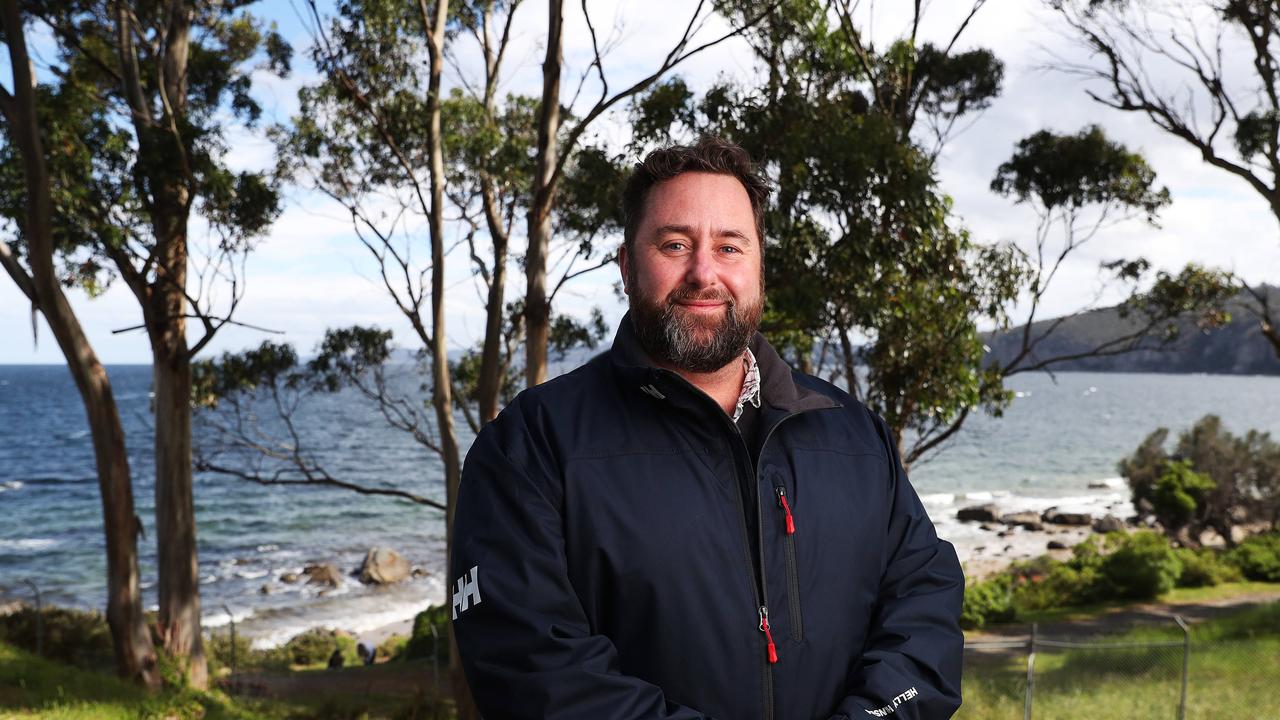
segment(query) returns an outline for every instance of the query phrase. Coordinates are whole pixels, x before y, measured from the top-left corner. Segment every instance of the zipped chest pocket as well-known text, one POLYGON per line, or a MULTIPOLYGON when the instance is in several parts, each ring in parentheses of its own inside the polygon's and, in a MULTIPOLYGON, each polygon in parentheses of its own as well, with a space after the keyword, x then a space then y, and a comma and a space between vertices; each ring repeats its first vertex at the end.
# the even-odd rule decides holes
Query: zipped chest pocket
POLYGON ((775 485, 774 490, 777 507, 781 514, 785 533, 783 540, 787 571, 787 593, 790 624, 790 638, 797 643, 803 640, 803 623, 800 603, 798 569, 795 546, 796 524, 786 492, 785 485, 775 485))

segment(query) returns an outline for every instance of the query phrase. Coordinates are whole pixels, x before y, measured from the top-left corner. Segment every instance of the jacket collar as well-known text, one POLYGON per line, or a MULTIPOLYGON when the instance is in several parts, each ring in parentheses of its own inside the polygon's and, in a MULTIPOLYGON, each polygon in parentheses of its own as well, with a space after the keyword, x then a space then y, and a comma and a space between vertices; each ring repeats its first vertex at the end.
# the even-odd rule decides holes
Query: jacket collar
MULTIPOLYGON (((788 412, 797 412, 816 409, 840 407, 840 403, 825 395, 796 384, 792 370, 758 331, 749 342, 749 346, 756 359, 761 378, 761 398, 764 404, 788 412)), ((690 388, 697 389, 676 373, 659 367, 643 348, 634 332, 629 311, 622 317, 609 354, 610 359, 624 380, 652 396, 659 389, 654 387, 655 382, 663 379, 662 385, 670 387, 674 380, 690 388)))

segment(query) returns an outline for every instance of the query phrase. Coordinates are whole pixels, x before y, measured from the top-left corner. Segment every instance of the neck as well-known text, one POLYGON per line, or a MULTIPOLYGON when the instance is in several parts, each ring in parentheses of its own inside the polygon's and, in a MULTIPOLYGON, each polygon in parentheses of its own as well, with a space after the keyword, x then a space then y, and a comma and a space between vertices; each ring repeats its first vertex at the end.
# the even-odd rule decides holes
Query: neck
POLYGON ((656 363, 661 367, 673 371, 717 402, 727 415, 732 416, 742 391, 746 369, 741 355, 717 370, 705 373, 693 372, 661 362, 656 363))

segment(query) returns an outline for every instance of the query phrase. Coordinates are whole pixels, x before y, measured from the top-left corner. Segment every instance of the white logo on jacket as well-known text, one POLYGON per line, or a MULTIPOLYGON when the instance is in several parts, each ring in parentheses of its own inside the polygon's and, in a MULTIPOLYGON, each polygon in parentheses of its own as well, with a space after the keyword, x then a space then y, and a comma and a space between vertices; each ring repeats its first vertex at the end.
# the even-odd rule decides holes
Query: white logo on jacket
POLYGON ((914 699, 918 694, 917 689, 913 686, 893 699, 890 704, 878 709, 866 709, 865 713, 878 717, 884 717, 894 713, 899 705, 908 700, 914 699))
POLYGON ((478 587, 478 566, 473 566, 467 575, 458 578, 456 582, 456 588, 452 596, 452 604, 453 608, 452 617, 456 621, 460 612, 464 612, 473 604, 477 605, 481 603, 481 598, 478 587))

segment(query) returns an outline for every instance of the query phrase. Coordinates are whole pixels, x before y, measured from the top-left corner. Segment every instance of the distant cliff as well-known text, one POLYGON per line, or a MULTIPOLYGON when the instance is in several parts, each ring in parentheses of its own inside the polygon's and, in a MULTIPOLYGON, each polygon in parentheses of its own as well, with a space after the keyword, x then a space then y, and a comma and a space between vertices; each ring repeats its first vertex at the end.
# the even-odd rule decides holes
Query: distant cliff
MULTIPOLYGON (((1241 374, 1280 375, 1280 361, 1271 345, 1259 332, 1256 319, 1239 304, 1245 301, 1239 297, 1231 305, 1232 322, 1219 330, 1200 331, 1190 319, 1182 323, 1178 340, 1162 349, 1155 349, 1157 342, 1149 341, 1144 344, 1148 348, 1117 356, 1085 358, 1053 365, 1053 369, 1086 371, 1241 374)), ((1132 318, 1121 318, 1115 308, 1108 308, 1070 316, 1046 339, 1037 346, 1034 357, 1041 359, 1083 352, 1107 340, 1133 331, 1139 324, 1132 318)), ((987 357, 1005 362, 1011 360, 1020 349, 1023 329, 1019 327, 1003 333, 988 335, 985 342, 991 349, 987 357)), ((1280 288, 1272 287, 1267 289, 1274 315, 1280 316, 1280 288)), ((1032 338, 1042 334, 1054 320, 1043 320, 1032 324, 1032 338)))

